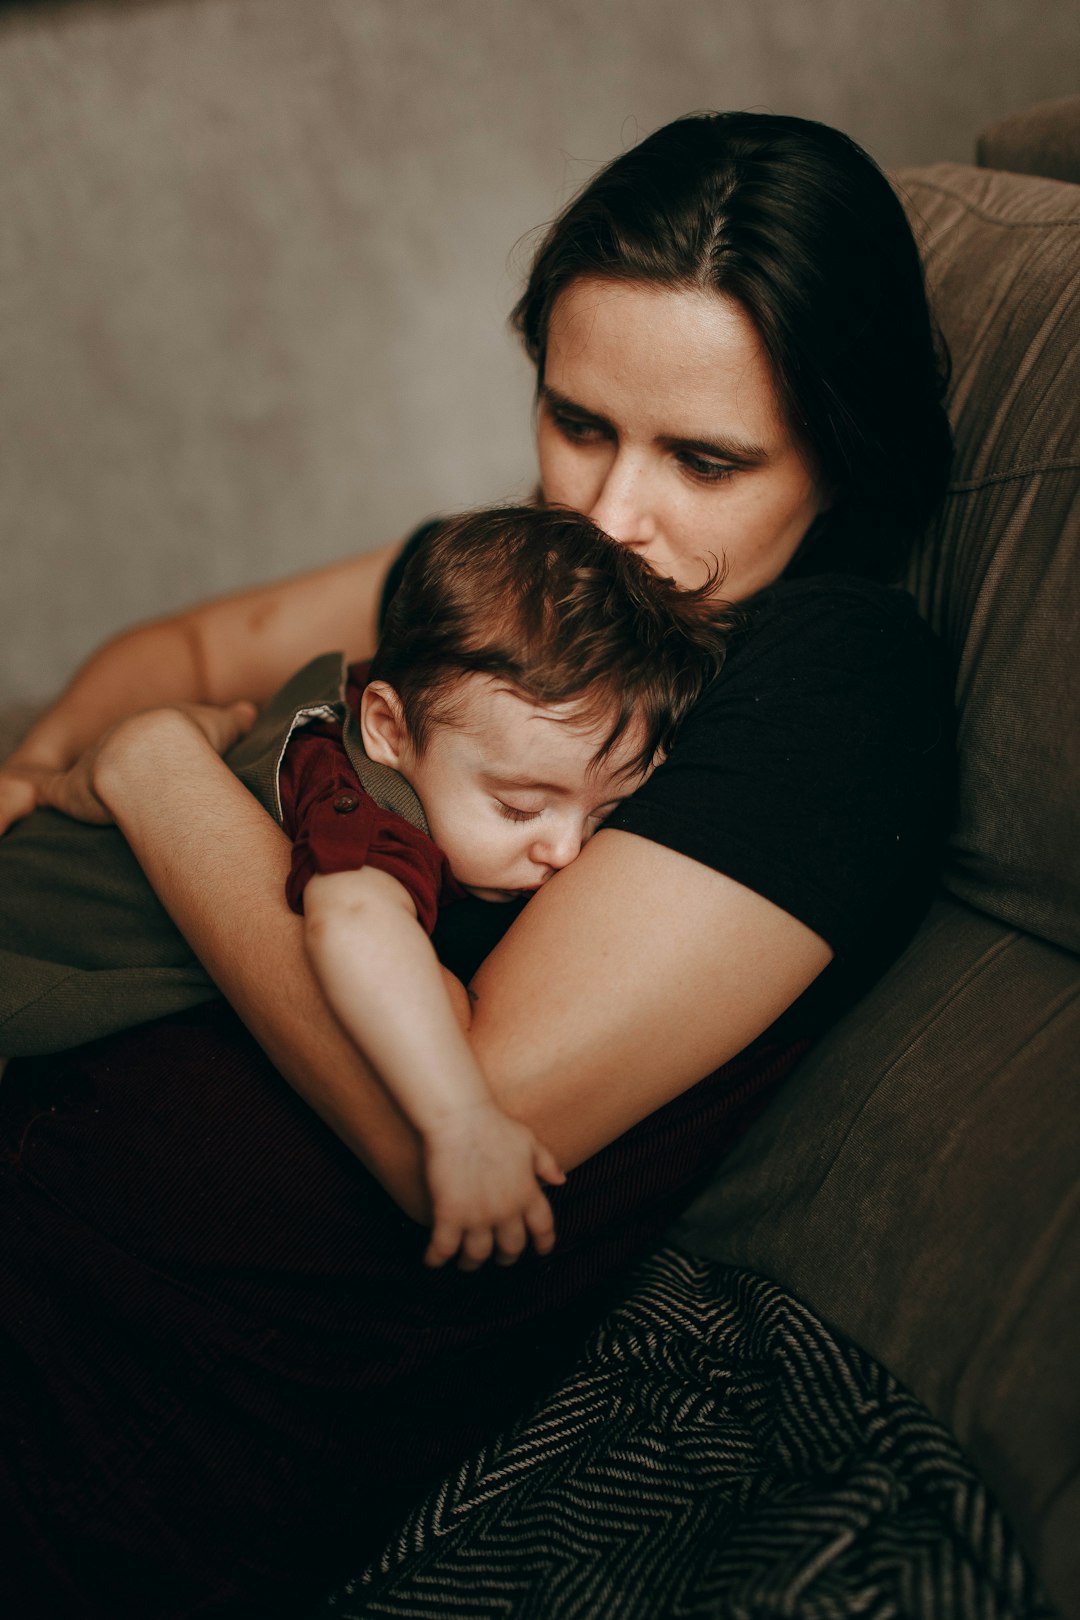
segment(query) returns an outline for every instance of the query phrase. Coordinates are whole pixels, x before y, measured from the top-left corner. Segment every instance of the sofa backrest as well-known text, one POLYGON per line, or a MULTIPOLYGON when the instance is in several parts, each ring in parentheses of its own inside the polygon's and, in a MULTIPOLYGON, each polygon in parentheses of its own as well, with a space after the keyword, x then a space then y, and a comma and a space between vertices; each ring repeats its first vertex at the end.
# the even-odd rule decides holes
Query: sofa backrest
POLYGON ((1080 325, 1080 186, 951 164, 900 172, 896 179, 923 249, 933 306, 952 358, 951 409, 957 452, 948 496, 938 521, 913 559, 908 583, 956 661, 961 769, 958 813, 944 879, 950 893, 990 915, 1080 952, 1080 656, 1080 369, 1075 352, 1080 325))
POLYGON ((1037 103, 1007 116, 980 132, 976 144, 977 163, 981 167, 1080 183, 1080 94, 1037 103))

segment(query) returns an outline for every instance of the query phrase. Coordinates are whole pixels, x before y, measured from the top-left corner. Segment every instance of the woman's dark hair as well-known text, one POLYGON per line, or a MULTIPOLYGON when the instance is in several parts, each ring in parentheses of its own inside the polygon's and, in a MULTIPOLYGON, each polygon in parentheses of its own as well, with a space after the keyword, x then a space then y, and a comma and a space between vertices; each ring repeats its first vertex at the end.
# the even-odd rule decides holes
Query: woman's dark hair
POLYGON ((743 614, 715 596, 716 576, 690 591, 655 573, 639 555, 605 535, 589 518, 571 510, 531 506, 488 509, 464 515, 439 526, 413 553, 389 607, 368 679, 386 680, 398 693, 412 744, 422 753, 434 724, 453 724, 461 676, 480 672, 515 688, 540 705, 578 700, 575 723, 608 727, 596 760, 604 757, 628 728, 640 729, 639 748, 626 770, 644 771, 658 751, 669 752, 680 724, 724 663, 730 632, 740 624, 743 614))
POLYGON ((882 171, 854 141, 826 125, 793 117, 734 112, 688 116, 664 127, 598 172, 547 231, 512 319, 542 377, 549 320, 560 293, 582 276, 714 291, 736 299, 754 320, 771 365, 785 421, 810 459, 831 506, 811 527, 789 572, 847 571, 892 578, 943 495, 953 447, 943 404, 948 359, 931 323, 917 248, 900 202, 882 171))

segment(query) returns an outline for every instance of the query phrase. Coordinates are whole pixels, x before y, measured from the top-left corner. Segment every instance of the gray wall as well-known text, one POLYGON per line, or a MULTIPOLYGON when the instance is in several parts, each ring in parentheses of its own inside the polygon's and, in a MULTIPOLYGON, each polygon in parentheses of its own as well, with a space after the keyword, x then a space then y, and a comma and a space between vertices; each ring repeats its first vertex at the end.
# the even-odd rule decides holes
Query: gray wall
POLYGON ((551 215, 594 166, 668 118, 698 107, 752 106, 822 118, 846 128, 887 165, 970 158, 975 130, 1009 111, 1077 89, 1080 23, 1075 0, 1043 0, 1036 13, 1018 0, 399 0, 123 0, 119 3, 5 8, 0 18, 0 564, 0 698, 44 696, 100 638, 138 617, 385 541, 432 512, 525 491, 531 478, 529 375, 503 325, 526 256, 518 238, 551 215))

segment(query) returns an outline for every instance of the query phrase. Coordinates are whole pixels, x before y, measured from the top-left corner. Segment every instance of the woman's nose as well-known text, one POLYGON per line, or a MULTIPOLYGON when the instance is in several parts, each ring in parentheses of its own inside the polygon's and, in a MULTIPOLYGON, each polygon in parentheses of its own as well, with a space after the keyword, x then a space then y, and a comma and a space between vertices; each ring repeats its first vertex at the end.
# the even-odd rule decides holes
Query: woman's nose
POLYGON ((603 530, 614 539, 629 545, 644 545, 652 541, 657 533, 650 495, 647 470, 634 457, 620 449, 612 459, 597 497, 588 515, 603 530))

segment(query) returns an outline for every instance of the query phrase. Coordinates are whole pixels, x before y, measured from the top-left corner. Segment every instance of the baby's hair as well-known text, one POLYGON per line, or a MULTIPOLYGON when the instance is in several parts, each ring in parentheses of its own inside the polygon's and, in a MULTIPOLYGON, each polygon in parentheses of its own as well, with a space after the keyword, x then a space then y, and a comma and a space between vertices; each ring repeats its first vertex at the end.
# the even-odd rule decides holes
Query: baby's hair
POLYGON ((569 510, 523 506, 488 509, 449 520, 418 547, 390 604, 369 678, 384 680, 398 692, 412 745, 422 753, 433 725, 454 721, 454 686, 463 673, 483 673, 509 685, 537 704, 582 703, 575 720, 588 727, 611 717, 610 729, 595 758, 598 764, 631 726, 643 728, 642 744, 626 774, 646 769, 658 751, 669 752, 681 721, 722 667, 731 633, 742 615, 717 597, 718 568, 697 589, 684 589, 655 573, 639 555, 605 535, 590 519, 569 510))

